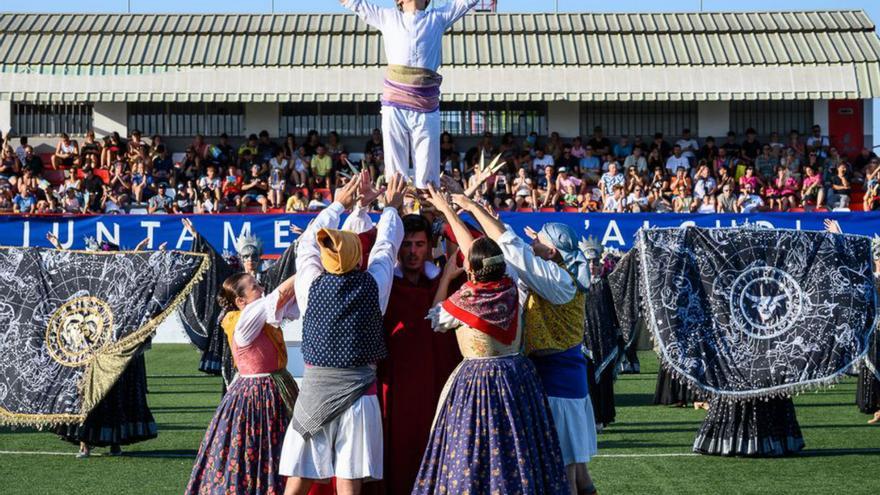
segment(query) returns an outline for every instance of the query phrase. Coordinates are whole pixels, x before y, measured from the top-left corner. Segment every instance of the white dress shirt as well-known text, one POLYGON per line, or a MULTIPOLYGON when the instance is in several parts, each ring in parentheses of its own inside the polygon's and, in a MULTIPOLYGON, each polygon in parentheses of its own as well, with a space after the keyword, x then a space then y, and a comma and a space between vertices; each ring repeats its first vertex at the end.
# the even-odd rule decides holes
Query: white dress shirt
MULTIPOLYGON (((393 280, 393 273, 398 250, 403 239, 403 225, 395 208, 386 207, 383 211, 377 227, 377 237, 368 259, 367 271, 377 283, 381 313, 386 310, 393 280)), ((303 315, 307 311, 309 292, 312 284, 324 271, 320 257, 320 249, 317 243, 316 233, 323 228, 338 228, 341 213, 345 210, 341 203, 334 202, 317 216, 301 236, 297 246, 296 261, 297 275, 295 287, 299 309, 303 315)))
POLYGON ((428 69, 435 72, 439 69, 442 59, 442 45, 441 40, 444 32, 476 5, 479 0, 456 0, 429 10, 404 13, 395 8, 381 8, 365 0, 347 0, 343 5, 356 14, 366 23, 381 31, 383 35, 386 59, 389 64, 428 69))
POLYGON ((529 292, 533 291, 538 295, 552 304, 559 305, 570 302, 576 295, 577 290, 572 276, 564 269, 556 263, 541 258, 535 255, 533 249, 512 231, 508 229, 497 241, 502 251, 508 267, 508 274, 517 282, 521 307, 524 307, 529 292))
POLYGON ((244 347, 252 343, 260 334, 266 323, 278 327, 284 319, 291 320, 299 318, 299 312, 296 297, 291 297, 284 305, 279 306, 280 291, 276 289, 269 294, 263 296, 247 305, 242 311, 233 333, 236 345, 244 347))

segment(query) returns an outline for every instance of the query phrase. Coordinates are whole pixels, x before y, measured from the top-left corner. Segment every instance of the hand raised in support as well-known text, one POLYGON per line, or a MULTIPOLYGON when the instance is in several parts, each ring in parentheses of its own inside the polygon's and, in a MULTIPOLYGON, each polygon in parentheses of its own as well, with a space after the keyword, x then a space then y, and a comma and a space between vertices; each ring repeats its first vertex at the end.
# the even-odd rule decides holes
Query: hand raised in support
POLYGON ((392 207, 399 209, 402 207, 408 185, 405 179, 398 174, 391 177, 385 192, 385 203, 386 207, 392 207))
POLYGON ((347 211, 355 205, 356 193, 360 185, 360 174, 356 175, 342 187, 337 189, 334 200, 342 205, 347 211))

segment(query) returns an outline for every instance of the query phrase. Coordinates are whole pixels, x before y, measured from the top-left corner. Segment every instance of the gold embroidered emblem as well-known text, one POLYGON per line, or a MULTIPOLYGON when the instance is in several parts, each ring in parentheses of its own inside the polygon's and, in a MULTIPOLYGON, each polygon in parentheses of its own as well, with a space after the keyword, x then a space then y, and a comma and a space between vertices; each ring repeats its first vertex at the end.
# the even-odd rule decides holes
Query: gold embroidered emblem
POLYGON ((55 311, 50 318, 46 332, 46 343, 48 351, 53 359, 64 366, 73 367, 81 366, 90 360, 94 354, 111 340, 113 329, 113 316, 110 306, 104 301, 94 297, 87 296, 73 299, 64 304, 55 311))

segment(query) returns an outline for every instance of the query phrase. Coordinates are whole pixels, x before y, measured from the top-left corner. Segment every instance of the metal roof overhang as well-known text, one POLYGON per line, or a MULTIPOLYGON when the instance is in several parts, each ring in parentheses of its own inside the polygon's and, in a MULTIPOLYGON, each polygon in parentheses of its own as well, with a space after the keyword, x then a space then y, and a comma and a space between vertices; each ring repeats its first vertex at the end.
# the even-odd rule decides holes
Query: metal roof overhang
MULTIPOLYGON (((870 62, 858 64, 835 64, 760 66, 521 67, 449 67, 441 69, 444 79, 443 100, 449 102, 495 101, 500 102, 544 101, 668 101, 784 100, 807 99, 863 99, 880 97, 880 63, 870 62)), ((217 68, 167 69, 155 72, 127 74, 80 75, 0 71, 0 100, 25 102, 378 102, 384 70, 380 67, 362 68, 329 67, 259 68, 230 67, 217 68)))

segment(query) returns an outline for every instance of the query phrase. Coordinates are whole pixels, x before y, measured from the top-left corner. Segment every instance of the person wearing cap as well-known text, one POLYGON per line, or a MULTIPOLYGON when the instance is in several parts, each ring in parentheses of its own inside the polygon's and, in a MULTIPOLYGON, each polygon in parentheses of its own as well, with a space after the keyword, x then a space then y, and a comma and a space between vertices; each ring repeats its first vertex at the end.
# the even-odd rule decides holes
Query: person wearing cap
POLYGON ((382 99, 382 127, 384 138, 385 177, 396 173, 405 174, 409 168, 411 158, 415 169, 414 185, 421 190, 429 183, 439 186, 440 175, 440 86, 443 78, 437 73, 442 59, 442 36, 447 30, 477 4, 479 0, 455 0, 427 11, 431 0, 395 0, 396 8, 382 8, 365 0, 340 0, 341 4, 356 14, 367 24, 381 31, 383 35, 385 54, 388 62, 382 99))
POLYGON ((365 271, 361 270, 363 244, 356 233, 337 229, 341 213, 355 204, 355 193, 362 183, 359 176, 337 191, 336 201, 320 213, 300 237, 296 254, 296 292, 303 323, 302 349, 305 368, 300 394, 283 445, 280 466, 280 473, 289 477, 285 491, 286 495, 307 494, 313 482, 335 477, 339 493, 359 493, 364 481, 383 479, 382 417, 376 393, 376 363, 388 355, 382 323, 390 295, 397 252, 403 239, 403 226, 397 210, 402 205, 406 183, 402 177, 394 175, 385 194, 385 207, 378 222, 376 238, 370 253, 365 271))
POLYGON ((167 195, 167 183, 160 183, 157 187, 157 194, 150 198, 148 202, 148 206, 147 210, 149 214, 160 213, 167 213, 171 205, 172 201, 167 195))
POLYGON ((590 267, 571 228, 561 223, 546 223, 539 233, 527 228, 526 233, 533 240, 530 246, 482 207, 463 195, 453 195, 453 201, 477 220, 487 236, 500 246, 512 276, 516 279, 523 307, 523 317, 525 336, 525 352, 535 365, 548 398, 572 495, 592 494, 596 492, 586 464, 597 451, 596 423, 588 389, 586 360, 581 349, 585 311, 586 294, 590 286, 590 267))

